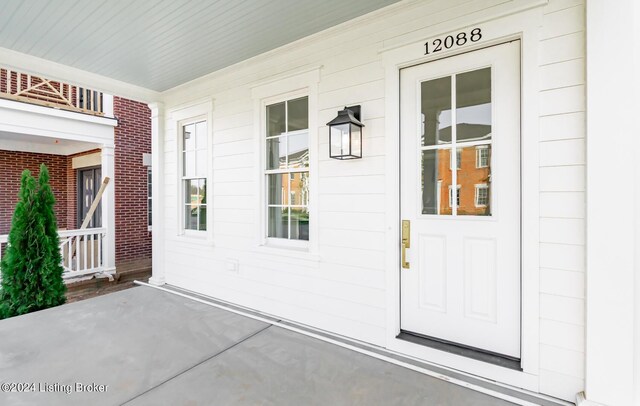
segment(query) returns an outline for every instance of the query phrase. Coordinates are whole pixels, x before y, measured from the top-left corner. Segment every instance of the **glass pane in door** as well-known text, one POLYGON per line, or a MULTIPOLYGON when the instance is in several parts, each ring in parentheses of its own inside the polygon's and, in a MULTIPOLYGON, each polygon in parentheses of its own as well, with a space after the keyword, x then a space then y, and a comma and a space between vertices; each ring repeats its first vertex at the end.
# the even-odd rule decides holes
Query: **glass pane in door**
POLYGON ((420 91, 421 97, 421 144, 424 146, 431 146, 451 143, 451 110, 452 106, 451 95, 451 76, 445 77, 422 82, 420 91))
POLYGON ((452 215, 452 208, 449 203, 448 189, 452 184, 451 157, 451 148, 444 148, 442 149, 432 149, 422 151, 421 173, 422 197, 422 214, 452 215))
POLYGON ((490 200, 491 182, 491 161, 490 157, 491 149, 491 145, 478 145, 459 148, 460 153, 459 156, 460 161, 459 168, 457 172, 457 183, 460 188, 459 204, 457 210, 457 215, 469 215, 486 216, 491 215, 491 204, 490 200))
POLYGON ((491 140, 492 122, 491 111, 492 107, 491 100, 491 68, 485 68, 456 75, 456 136, 457 142, 491 140))

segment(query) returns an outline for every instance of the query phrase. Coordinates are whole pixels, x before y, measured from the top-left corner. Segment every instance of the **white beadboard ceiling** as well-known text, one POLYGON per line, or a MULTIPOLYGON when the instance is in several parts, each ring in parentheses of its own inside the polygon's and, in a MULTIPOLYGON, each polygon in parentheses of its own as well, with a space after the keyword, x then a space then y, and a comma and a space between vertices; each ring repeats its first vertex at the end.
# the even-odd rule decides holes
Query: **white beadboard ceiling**
MULTIPOLYGON (((163 91, 191 80, 391 4, 399 0, 119 0, 24 0, 20 1, 2 1, 0 16, 0 47, 63 64, 156 91, 163 91)), ((358 47, 357 42, 344 47, 358 47)))

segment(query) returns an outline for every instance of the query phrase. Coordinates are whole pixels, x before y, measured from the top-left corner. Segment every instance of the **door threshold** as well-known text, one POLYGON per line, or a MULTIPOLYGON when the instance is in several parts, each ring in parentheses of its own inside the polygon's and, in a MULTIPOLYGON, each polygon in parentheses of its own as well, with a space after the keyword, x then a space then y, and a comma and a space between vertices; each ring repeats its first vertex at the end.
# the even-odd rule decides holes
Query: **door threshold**
POLYGON ((488 351, 455 343, 437 338, 427 336, 417 333, 401 330, 396 338, 401 340, 447 352, 457 355, 489 363, 510 369, 522 371, 521 363, 520 359, 504 355, 498 354, 488 351))

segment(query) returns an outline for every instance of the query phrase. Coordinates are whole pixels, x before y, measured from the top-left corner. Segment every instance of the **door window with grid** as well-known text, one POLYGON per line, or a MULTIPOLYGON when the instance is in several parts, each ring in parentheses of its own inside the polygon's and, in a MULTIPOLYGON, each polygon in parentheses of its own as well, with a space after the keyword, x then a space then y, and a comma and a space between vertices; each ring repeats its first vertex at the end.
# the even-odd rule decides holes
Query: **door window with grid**
POLYGON ((420 84, 422 125, 421 138, 422 214, 449 215, 475 215, 486 216, 491 215, 490 195, 491 191, 492 102, 491 83, 491 69, 489 67, 425 81, 420 84), (472 194, 476 184, 484 184, 484 190, 472 194), (457 198, 453 199, 452 185, 458 185, 457 198), (449 190, 449 198, 443 194, 449 190))
POLYGON ((269 105, 266 108, 266 165, 265 169, 267 196, 267 237, 291 240, 309 240, 309 162, 308 97, 303 97, 269 105))
POLYGON ((182 126, 182 179, 184 211, 184 230, 206 231, 207 223, 206 196, 207 178, 206 180, 207 166, 207 125, 206 121, 201 121, 182 126))

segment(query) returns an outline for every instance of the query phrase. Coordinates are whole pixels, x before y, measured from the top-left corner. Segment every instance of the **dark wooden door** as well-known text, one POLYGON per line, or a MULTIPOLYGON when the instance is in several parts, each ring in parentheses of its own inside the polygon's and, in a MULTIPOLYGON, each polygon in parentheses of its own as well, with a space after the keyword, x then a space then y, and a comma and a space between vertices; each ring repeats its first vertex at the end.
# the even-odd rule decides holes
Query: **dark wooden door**
MULTIPOLYGON (((80 227, 86 216, 92 204, 99 189, 102 180, 101 173, 101 167, 84 169, 78 171, 78 227, 80 227)), ((87 228, 101 227, 101 204, 99 204, 87 228)))

